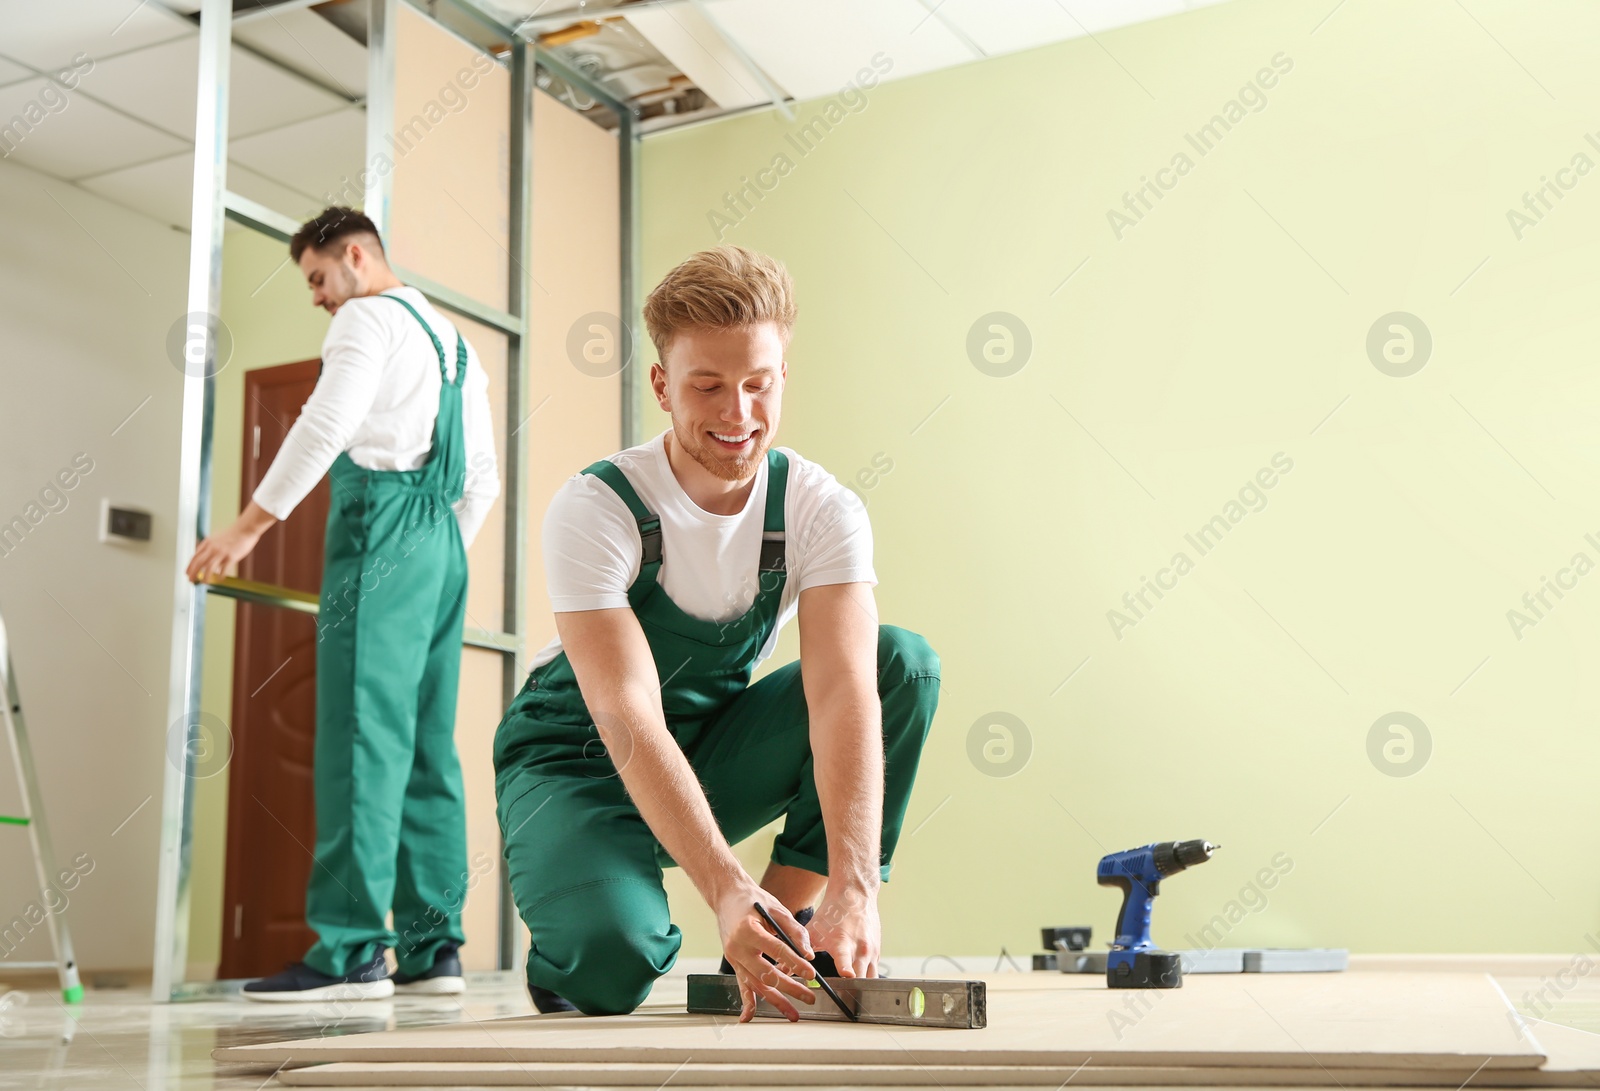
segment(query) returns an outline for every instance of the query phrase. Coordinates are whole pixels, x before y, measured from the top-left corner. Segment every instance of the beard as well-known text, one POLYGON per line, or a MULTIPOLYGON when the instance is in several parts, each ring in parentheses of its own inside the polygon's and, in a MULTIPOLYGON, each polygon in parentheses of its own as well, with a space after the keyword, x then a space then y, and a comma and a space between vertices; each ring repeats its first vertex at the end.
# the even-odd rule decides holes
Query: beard
POLYGON ((708 472, 719 479, 732 482, 748 481, 755 475, 771 444, 771 428, 763 425, 752 438, 750 452, 742 454, 731 453, 716 446, 699 432, 689 432, 674 419, 672 423, 673 437, 685 453, 708 472))

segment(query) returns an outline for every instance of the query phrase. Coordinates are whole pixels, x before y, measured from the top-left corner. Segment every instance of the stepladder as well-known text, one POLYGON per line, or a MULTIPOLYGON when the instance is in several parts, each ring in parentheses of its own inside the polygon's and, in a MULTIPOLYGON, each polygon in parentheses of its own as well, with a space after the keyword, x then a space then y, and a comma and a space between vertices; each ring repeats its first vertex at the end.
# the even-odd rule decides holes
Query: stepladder
POLYGON ((21 830, 29 838, 38 895, 0 935, 0 971, 56 969, 65 1003, 79 1003, 84 996, 65 914, 65 905, 55 884, 57 873, 45 812, 4 619, 0 615, 0 719, 4 720, 10 755, 20 792, 20 814, 0 814, 0 837, 8 830, 21 830), (42 925, 47 930, 55 961, 12 961, 8 955, 42 925))

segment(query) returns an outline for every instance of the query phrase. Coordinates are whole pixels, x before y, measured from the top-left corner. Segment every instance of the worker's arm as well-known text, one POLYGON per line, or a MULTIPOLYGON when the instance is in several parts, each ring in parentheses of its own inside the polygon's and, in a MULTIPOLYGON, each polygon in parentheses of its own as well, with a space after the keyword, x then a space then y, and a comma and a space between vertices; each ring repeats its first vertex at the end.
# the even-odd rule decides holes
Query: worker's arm
POLYGON ((333 317, 323 346, 321 374, 253 496, 255 503, 277 519, 285 519, 323 477, 342 451, 346 450, 376 401, 384 368, 396 342, 395 317, 368 298, 349 299, 333 317))
POLYGON ((789 974, 814 977, 813 968, 799 959, 766 927, 753 907, 759 900, 809 959, 812 953, 803 927, 743 869, 720 831, 696 774, 666 725, 660 694, 660 681, 649 644, 631 607, 555 613, 557 630, 591 717, 632 801, 656 837, 691 880, 717 915, 724 953, 737 972, 743 1001, 742 1021, 753 1016, 756 996, 762 997, 793 1020, 799 1016, 787 996, 813 1003, 812 991, 789 974), (761 954, 770 956, 783 973, 761 959, 761 954))
POLYGON ((488 378, 473 348, 468 344, 468 373, 463 385, 462 407, 466 476, 462 498, 454 506, 464 545, 470 547, 501 491, 493 428, 493 418, 487 392, 488 378))
POLYGON ((877 901, 880 879, 880 849, 884 783, 882 713, 877 687, 878 616, 871 584, 857 582, 816 586, 802 591, 799 597, 801 672, 809 717, 815 781, 827 837, 828 878, 824 896, 809 927, 814 946, 833 955, 842 977, 874 977, 882 943, 877 901))
POLYGON ((380 313, 360 300, 351 300, 336 313, 324 344, 322 371, 311 393, 244 511, 234 522, 200 542, 186 570, 192 582, 227 573, 252 551, 264 531, 287 516, 324 475, 349 443, 375 401, 391 335, 381 323, 380 313))

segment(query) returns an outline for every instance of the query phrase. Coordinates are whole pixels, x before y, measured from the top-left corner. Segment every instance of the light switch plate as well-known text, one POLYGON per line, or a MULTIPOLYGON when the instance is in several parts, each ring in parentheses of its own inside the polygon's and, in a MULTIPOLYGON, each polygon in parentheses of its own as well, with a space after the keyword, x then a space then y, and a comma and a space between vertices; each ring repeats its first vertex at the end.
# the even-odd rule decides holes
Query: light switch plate
POLYGON ((102 543, 121 544, 131 544, 151 541, 153 520, 150 512, 124 504, 116 504, 102 498, 99 538, 102 543))

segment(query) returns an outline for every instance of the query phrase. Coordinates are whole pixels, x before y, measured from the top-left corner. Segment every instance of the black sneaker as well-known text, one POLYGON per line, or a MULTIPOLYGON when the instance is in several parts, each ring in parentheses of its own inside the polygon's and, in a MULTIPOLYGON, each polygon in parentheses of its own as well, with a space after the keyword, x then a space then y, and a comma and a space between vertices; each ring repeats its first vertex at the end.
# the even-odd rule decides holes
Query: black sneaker
POLYGON ((466 985, 456 943, 447 943, 439 948, 435 955, 433 966, 428 970, 415 976, 397 972, 393 979, 395 992, 408 995, 453 995, 463 993, 466 985))
POLYGON ((393 996, 395 983, 389 976, 384 954, 381 949, 374 959, 343 976, 330 976, 303 963, 290 964, 284 971, 266 978, 250 982, 243 986, 242 995, 248 1000, 270 1002, 297 1002, 343 1000, 383 999, 393 996))
MULTIPOLYGON (((820 976, 827 977, 839 977, 832 955, 825 951, 816 951, 813 959, 809 960, 820 976)), ((793 914, 795 921, 803 926, 807 925, 814 918, 814 907, 805 907, 793 914)), ((719 974, 731 975, 735 972, 728 959, 724 956, 719 967, 719 974)))
POLYGON ((528 987, 531 998, 537 1011, 542 1014, 573 1011, 577 1010, 573 1004, 552 991, 539 987, 529 982, 528 987))

